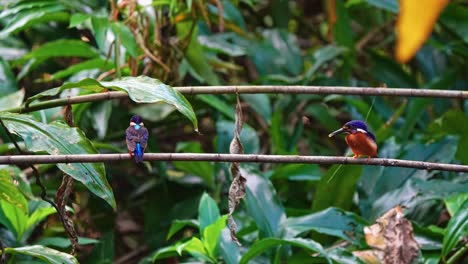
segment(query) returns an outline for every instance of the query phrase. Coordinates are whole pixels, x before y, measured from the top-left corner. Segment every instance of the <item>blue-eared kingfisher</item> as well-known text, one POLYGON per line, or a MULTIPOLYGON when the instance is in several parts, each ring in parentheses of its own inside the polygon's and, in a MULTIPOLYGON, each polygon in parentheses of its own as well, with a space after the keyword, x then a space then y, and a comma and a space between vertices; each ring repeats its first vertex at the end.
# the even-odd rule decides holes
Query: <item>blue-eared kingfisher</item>
POLYGON ((145 149, 146 149, 149 135, 148 131, 139 115, 135 115, 131 117, 129 126, 126 130, 126 142, 130 155, 134 157, 136 162, 142 162, 145 149))
POLYGON ((353 120, 348 122, 341 128, 333 132, 328 135, 330 137, 343 133, 347 134, 345 138, 346 143, 351 149, 354 154, 353 158, 357 158, 360 156, 377 157, 377 149, 378 149, 375 136, 369 131, 365 122, 360 120, 353 120))

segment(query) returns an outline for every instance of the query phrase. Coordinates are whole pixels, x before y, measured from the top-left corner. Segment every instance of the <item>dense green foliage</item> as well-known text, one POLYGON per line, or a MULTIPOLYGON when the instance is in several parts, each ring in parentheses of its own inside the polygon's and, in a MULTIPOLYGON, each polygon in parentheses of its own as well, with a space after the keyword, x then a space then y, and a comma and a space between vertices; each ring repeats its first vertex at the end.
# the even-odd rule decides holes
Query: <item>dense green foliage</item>
MULTIPOLYGON (((64 154, 126 152, 124 133, 131 115, 140 114, 151 133, 147 152, 206 152, 229 153, 229 145, 233 137, 236 95, 182 95, 169 86, 266 84, 275 85, 370 86, 465 90, 468 86, 468 7, 461 1, 451 1, 441 15, 430 38, 407 65, 397 64, 392 56, 395 40, 393 26, 398 8, 397 0, 301 1, 263 0, 190 0, 106 1, 23 0, 1 5, 0 22, 0 118, 26 150, 37 153, 64 154), (72 105, 76 129, 66 126, 62 107, 46 106, 50 98, 99 93, 108 90, 126 91, 130 98, 72 105), (45 102, 44 110, 20 114, 17 107, 45 102), (325 4, 334 2, 330 10, 338 18, 333 25, 328 19, 325 4)), ((80 246, 76 259, 69 254, 70 243, 61 222, 51 215, 56 211, 40 198, 38 186, 32 183, 33 176, 28 166, 0 166, 0 238, 11 263, 31 263, 33 257, 51 263, 147 263, 163 261, 198 261, 210 263, 359 263, 352 251, 368 249, 362 229, 397 204, 405 206, 405 215, 412 221, 416 238, 421 247, 420 259, 428 263, 454 263, 467 257, 466 237, 468 232, 468 174, 462 173, 418 170, 407 168, 367 166, 323 166, 303 164, 242 164, 243 174, 247 179, 246 195, 235 214, 241 248, 232 243, 227 227, 227 195, 232 178, 227 163, 197 162, 147 162, 138 165, 130 161, 117 163, 37 165, 50 197, 54 196, 65 173, 77 180, 69 209, 78 233, 80 246)), ((343 138, 327 138, 329 133, 351 119, 365 119, 377 138, 380 157, 463 164, 468 164, 468 102, 464 100, 392 97, 240 94, 245 122, 241 137, 245 153, 293 155, 348 155, 343 138)), ((2 127, 0 131, 0 154, 5 155, 18 154, 2 127)))

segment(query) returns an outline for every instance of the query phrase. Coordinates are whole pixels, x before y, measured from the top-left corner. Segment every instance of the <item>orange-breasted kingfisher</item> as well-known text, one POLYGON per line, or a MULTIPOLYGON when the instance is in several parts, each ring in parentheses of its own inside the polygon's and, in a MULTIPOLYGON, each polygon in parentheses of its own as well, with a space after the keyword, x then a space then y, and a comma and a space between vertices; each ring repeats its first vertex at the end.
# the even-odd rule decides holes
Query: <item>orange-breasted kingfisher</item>
POLYGON ((333 132, 328 135, 330 137, 343 133, 347 134, 345 138, 346 143, 351 149, 354 154, 353 158, 357 158, 360 156, 377 157, 377 149, 378 149, 376 141, 375 136, 369 131, 365 122, 360 120, 353 120, 348 122, 339 129, 333 132))
POLYGON ((142 162, 143 160, 144 152, 146 148, 149 135, 148 131, 139 115, 135 115, 131 117, 129 126, 126 130, 126 142, 130 155, 134 157, 136 162, 142 162))

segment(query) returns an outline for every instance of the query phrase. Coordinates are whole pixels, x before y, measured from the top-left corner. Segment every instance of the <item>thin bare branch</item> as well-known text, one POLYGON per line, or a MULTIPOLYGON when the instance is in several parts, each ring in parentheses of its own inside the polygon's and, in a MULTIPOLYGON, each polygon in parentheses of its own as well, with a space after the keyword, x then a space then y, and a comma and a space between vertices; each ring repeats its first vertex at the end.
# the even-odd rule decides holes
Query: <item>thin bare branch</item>
MULTIPOLYGON (((363 159, 356 159, 349 157, 321 156, 272 155, 240 154, 226 154, 206 153, 202 154, 196 153, 145 153, 144 160, 149 161, 189 161, 193 162, 200 161, 229 162, 277 163, 300 163, 329 165, 334 164, 344 164, 363 165, 380 166, 403 167, 424 170, 433 170, 463 172, 468 172, 468 165, 449 164, 441 163, 419 161, 392 159, 381 158, 363 159)), ((0 164, 29 164, 64 163, 81 163, 104 162, 114 162, 132 159, 129 154, 80 154, 78 155, 24 155, 0 156, 0 164)))
MULTIPOLYGON (((195 95, 196 94, 263 94, 267 93, 277 94, 333 94, 350 95, 373 96, 417 97, 448 98, 468 100, 468 91, 458 90, 415 89, 411 88, 385 88, 363 87, 322 86, 272 86, 195 86, 173 87, 183 94, 195 95)), ((66 98, 50 100, 33 104, 27 107, 26 106, 2 110, 6 112, 20 112, 22 113, 35 111, 53 107, 89 102, 124 98, 128 97, 127 93, 118 91, 114 91, 66 98)))

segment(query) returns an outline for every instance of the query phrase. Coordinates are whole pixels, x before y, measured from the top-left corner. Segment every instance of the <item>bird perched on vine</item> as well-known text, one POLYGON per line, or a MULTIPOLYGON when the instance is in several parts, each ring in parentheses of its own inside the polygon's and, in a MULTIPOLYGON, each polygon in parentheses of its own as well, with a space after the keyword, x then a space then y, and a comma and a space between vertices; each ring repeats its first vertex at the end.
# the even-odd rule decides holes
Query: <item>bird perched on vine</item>
POLYGON ((369 131, 367 126, 365 122, 360 120, 353 120, 348 122, 339 129, 333 132, 328 135, 330 137, 343 133, 347 134, 345 138, 346 143, 351 149, 354 154, 353 158, 357 158, 360 156, 367 156, 370 158, 377 157, 377 145, 375 136, 369 131))
POLYGON ((148 131, 139 115, 135 115, 131 117, 129 126, 126 130, 126 142, 130 155, 134 157, 136 162, 142 162, 143 160, 144 152, 146 148, 149 135, 148 131))

